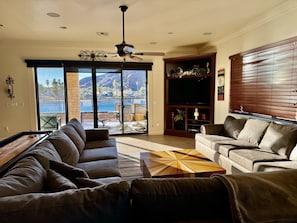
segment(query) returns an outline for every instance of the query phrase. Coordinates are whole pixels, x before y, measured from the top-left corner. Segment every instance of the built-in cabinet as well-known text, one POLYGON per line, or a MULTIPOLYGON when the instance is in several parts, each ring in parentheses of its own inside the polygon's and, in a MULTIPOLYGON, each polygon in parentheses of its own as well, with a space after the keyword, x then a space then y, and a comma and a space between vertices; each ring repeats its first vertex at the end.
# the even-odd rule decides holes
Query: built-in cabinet
POLYGON ((215 53, 189 57, 169 58, 164 59, 165 69, 165 79, 164 83, 165 95, 164 118, 165 122, 165 129, 164 134, 182 136, 193 137, 195 133, 199 132, 201 124, 213 123, 214 109, 214 97, 215 53))

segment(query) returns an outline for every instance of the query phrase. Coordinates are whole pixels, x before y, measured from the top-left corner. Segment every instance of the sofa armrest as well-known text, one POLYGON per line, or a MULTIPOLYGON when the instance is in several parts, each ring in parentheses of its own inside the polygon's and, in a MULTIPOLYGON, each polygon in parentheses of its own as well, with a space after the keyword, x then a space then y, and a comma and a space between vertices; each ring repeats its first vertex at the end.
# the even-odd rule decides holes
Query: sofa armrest
POLYGON ((89 141, 104 140, 108 140, 109 138, 109 130, 107 129, 88 129, 84 130, 86 131, 86 139, 87 143, 89 141))
POLYGON ((200 131, 202 134, 219 135, 224 135, 224 124, 205 124, 200 127, 200 131))
POLYGON ((18 222, 27 223, 36 222, 51 223, 55 222, 64 223, 77 223, 86 222, 91 223, 100 222, 105 223, 114 222, 112 223, 128 222, 129 214, 129 206, 130 202, 129 195, 129 184, 124 181, 118 183, 114 183, 106 186, 97 186, 93 188, 85 188, 61 191, 62 192, 48 193, 32 193, 13 196, 9 196, 0 198, 0 209, 1 223, 14 223, 18 222))

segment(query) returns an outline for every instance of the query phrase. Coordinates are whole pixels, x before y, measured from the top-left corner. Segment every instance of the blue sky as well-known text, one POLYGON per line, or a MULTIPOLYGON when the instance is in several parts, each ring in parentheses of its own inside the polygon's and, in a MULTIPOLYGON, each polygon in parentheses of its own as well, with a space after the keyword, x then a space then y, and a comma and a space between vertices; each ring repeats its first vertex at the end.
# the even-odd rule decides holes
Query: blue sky
MULTIPOLYGON (((46 80, 49 80, 50 86, 51 84, 51 79, 52 81, 55 77, 56 80, 60 79, 62 83, 63 81, 64 83, 64 72, 63 68, 37 68, 38 78, 38 83, 44 85, 42 86, 46 86, 46 80)), ((92 75, 89 73, 79 73, 79 78, 81 79, 83 78, 92 75)))

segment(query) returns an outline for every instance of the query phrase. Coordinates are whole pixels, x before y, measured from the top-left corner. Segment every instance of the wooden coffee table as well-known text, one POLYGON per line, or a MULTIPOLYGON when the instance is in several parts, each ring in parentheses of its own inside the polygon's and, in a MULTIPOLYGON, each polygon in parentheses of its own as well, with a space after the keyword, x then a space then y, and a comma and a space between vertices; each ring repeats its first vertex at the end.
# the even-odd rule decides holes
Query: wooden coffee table
POLYGON ((167 177, 208 177, 214 174, 225 174, 226 170, 221 167, 204 156, 204 155, 193 149, 183 149, 185 150, 164 151, 160 151, 146 152, 140 153, 141 167, 144 177, 160 178, 167 177))

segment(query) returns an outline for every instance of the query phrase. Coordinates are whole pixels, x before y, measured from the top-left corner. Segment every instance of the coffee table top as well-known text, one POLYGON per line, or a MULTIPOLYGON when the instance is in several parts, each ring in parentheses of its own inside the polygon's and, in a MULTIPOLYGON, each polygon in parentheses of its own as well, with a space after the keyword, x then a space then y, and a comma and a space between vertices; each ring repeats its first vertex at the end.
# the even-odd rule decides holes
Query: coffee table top
POLYGON ((210 160, 196 150, 192 149, 183 149, 185 150, 163 151, 158 151, 146 152, 140 153, 141 165, 145 177, 206 177, 211 175, 215 173, 222 174, 226 172, 222 167, 215 163, 210 160))

